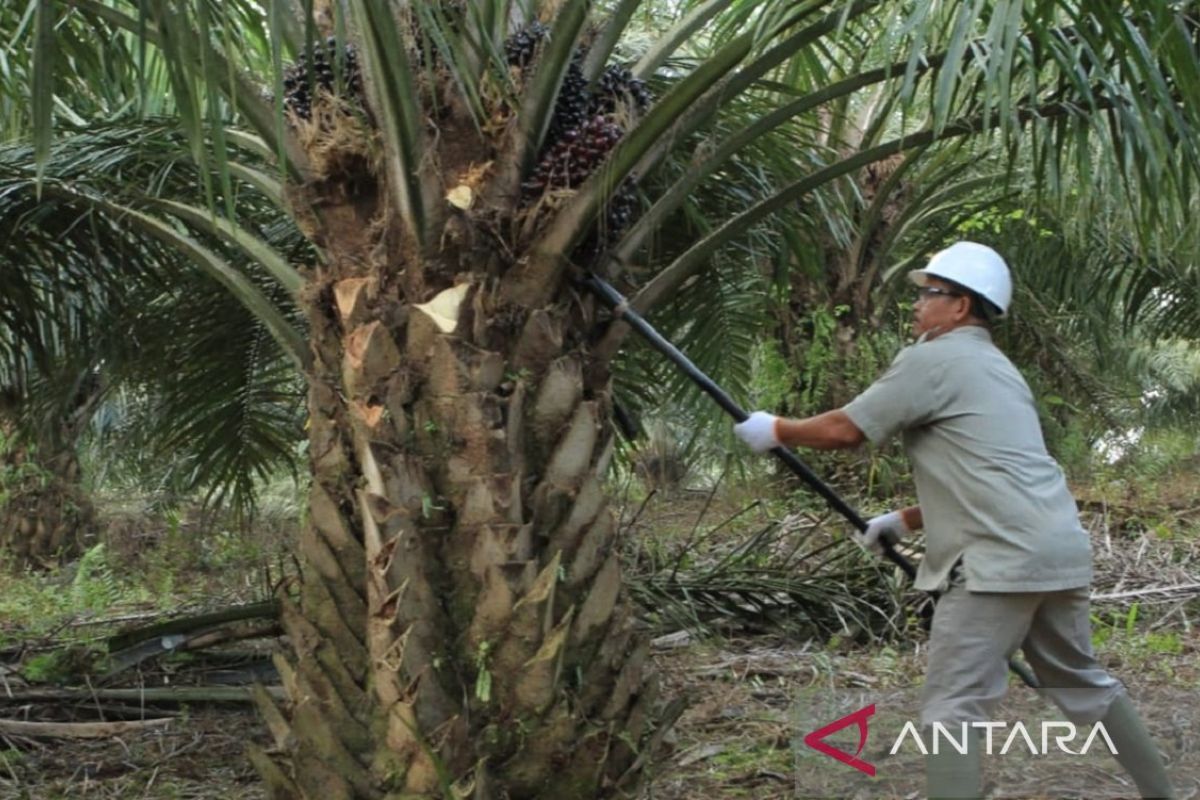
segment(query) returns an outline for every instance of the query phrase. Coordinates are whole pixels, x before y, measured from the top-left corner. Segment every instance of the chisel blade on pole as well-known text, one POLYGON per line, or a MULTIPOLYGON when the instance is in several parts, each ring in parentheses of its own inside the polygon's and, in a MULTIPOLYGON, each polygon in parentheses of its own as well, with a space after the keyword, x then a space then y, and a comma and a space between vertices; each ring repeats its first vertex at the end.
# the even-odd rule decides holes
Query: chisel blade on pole
MULTIPOLYGON (((717 384, 699 369, 677 348, 630 307, 627 300, 615 288, 598 276, 590 274, 584 278, 584 285, 600 298, 611 311, 614 317, 628 325, 682 371, 703 391, 740 424, 750 416, 717 384)), ((831 488, 825 483, 791 450, 785 447, 777 447, 769 451, 787 466, 790 471, 799 477, 860 532, 867 529, 867 522, 831 488)), ((911 562, 891 546, 883 543, 883 555, 897 565, 911 579, 915 578, 916 570, 911 562)), ((1023 663, 1010 660, 1009 667, 1029 686, 1037 689, 1038 681, 1023 663)), ((932 593, 936 601, 937 593, 932 593)))

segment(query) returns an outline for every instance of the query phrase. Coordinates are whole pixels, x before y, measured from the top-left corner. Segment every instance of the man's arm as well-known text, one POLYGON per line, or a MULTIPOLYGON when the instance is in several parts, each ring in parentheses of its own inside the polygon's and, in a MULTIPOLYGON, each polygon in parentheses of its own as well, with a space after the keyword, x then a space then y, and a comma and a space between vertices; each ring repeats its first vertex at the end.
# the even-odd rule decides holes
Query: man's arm
POLYGON ((775 433, 782 444, 789 447, 801 447, 824 450, 851 448, 862 444, 866 439, 864 434, 840 408, 814 416, 801 419, 780 418, 776 424, 775 433))

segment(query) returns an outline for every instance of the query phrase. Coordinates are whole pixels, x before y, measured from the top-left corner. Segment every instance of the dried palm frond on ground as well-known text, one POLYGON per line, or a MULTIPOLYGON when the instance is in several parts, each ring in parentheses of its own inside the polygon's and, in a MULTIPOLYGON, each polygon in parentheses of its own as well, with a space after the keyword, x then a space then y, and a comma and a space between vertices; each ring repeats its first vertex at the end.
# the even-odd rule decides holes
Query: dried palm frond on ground
MULTIPOLYGON (((644 552, 635 554, 631 587, 659 632, 686 628, 703 632, 718 630, 782 630, 823 637, 842 635, 866 641, 901 634, 915 619, 923 597, 907 588, 901 575, 862 551, 848 536, 848 525, 801 512, 768 522, 738 538, 713 536, 727 521, 702 536, 695 530, 665 559, 644 552)), ((644 541, 641 534, 629 537, 630 542, 644 541)))
MULTIPOLYGON (((659 633, 685 629, 701 632, 779 630, 824 638, 835 635, 862 641, 912 636, 927 600, 894 567, 867 554, 849 537, 850 527, 839 519, 796 512, 737 536, 714 536, 727 522, 716 525, 708 534, 698 534, 699 524, 667 555, 646 552, 645 542, 658 540, 633 518, 626 540, 634 548, 631 588, 659 633)), ((1149 531, 1117 515, 1085 509, 1082 519, 1093 540, 1094 562, 1093 604, 1103 613, 1153 617, 1152 627, 1168 624, 1171 617, 1188 633, 1200 615, 1200 543, 1188 536, 1169 536, 1160 525, 1149 531)), ((920 537, 902 547, 904 554, 916 563, 923 555, 920 537)))
MULTIPOLYGON (((797 792, 804 778, 798 766, 803 737, 811 731, 800 704, 814 692, 860 694, 868 698, 916 694, 925 667, 921 640, 903 646, 833 650, 811 643, 761 636, 691 643, 682 647, 656 646, 655 660, 666 679, 668 693, 685 693, 691 702, 677 725, 673 752, 658 766, 647 796, 659 800, 692 800, 696 798, 754 798, 758 800, 783 800, 811 794, 797 792)), ((1123 679, 1144 713, 1150 731, 1170 758, 1169 767, 1180 799, 1200 797, 1200 730, 1171 710, 1178 707, 1181 689, 1200 683, 1200 644, 1193 641, 1177 654, 1153 653, 1114 639, 1097 649, 1102 662, 1123 679)), ((1063 798, 1136 796, 1116 762, 1103 758, 1066 784, 1053 782, 1051 770, 1018 771, 1002 758, 988 758, 984 778, 1004 796, 1063 798)), ((857 773, 850 770, 840 792, 820 796, 875 798, 920 796, 921 774, 898 774, 888 755, 892 740, 882 741, 873 729, 863 756, 879 767, 879 779, 863 780, 858 792, 843 791, 857 773), (891 784, 905 782, 919 789, 915 792, 896 792, 891 784)), ((1035 694, 1015 683, 1000 708, 1004 719, 1021 719, 1038 700, 1035 694)))
MULTIPOLYGON (((678 635, 656 645, 653 657, 665 676, 667 694, 687 696, 690 704, 675 728, 673 750, 654 766, 654 778, 643 797, 658 800, 686 800, 747 798, 789 800, 795 797, 795 748, 806 731, 796 728, 794 706, 800 694, 818 687, 882 692, 918 683, 923 672, 923 649, 919 640, 900 646, 828 648, 815 642, 764 636, 702 640, 678 635)), ((166 729, 106 740, 0 741, 0 800, 48 800, 87 796, 104 800, 131 797, 257 800, 267 795, 241 752, 245 740, 268 746, 270 738, 257 715, 235 707, 196 707, 166 729)), ((1141 703, 1150 702, 1152 710, 1178 699, 1180 688, 1200 683, 1200 646, 1191 641, 1178 655, 1129 650, 1127 643, 1111 641, 1099 649, 1101 659, 1124 679, 1141 703)), ((1162 713, 1147 714, 1152 734, 1175 752, 1178 728, 1162 713)), ((1173 774, 1200 774, 1200 759, 1194 751, 1172 764, 1173 774)), ((1008 787, 1021 776, 1003 776, 989 769, 989 779, 1008 787)), ((1180 798, 1194 798, 1199 785, 1182 787, 1180 798)), ((1080 785, 1054 797, 1082 797, 1080 785)), ((1102 778, 1112 780, 1121 773, 1114 764, 1102 778)), ((1016 686, 1010 691, 1017 701, 1026 690, 1016 686)), ((883 798, 887 793, 875 792, 866 797, 883 798)))
MULTIPOLYGON (((1200 618, 1200 542, 1193 536, 1181 535, 1180 531, 1189 520, 1176 517, 1173 525, 1158 523, 1149 528, 1138 524, 1130 525, 1128 518, 1105 508, 1083 514, 1092 537, 1094 573, 1092 600, 1094 607, 1154 619, 1150 627, 1155 628, 1174 623, 1189 633, 1200 618)), ((1198 509, 1191 509, 1188 513, 1195 523, 1198 509)))
MULTIPOLYGON (((807 731, 798 728, 796 706, 807 692, 860 691, 868 694, 918 690, 924 670, 925 631, 913 623, 912 609, 920 594, 912 592, 906 579, 857 550, 840 522, 803 514, 763 522, 748 535, 730 536, 728 519, 700 533, 699 497, 689 504, 673 498, 668 512, 652 507, 624 520, 638 568, 635 587, 652 620, 671 632, 654 639, 656 664, 668 678, 668 691, 688 696, 691 704, 680 720, 674 752, 660 765, 649 795, 659 800, 719 797, 790 798, 797 796, 797 751, 807 731), (837 621, 858 619, 843 611, 864 608, 864 597, 876 598, 865 618, 874 623, 902 620, 908 624, 874 629, 895 634, 891 642, 857 646, 847 634, 855 632, 853 622, 838 630, 837 621), (678 533, 654 550, 655 538, 641 518, 678 533), (772 627, 787 634, 745 635, 772 627), (764 614, 765 598, 776 601, 764 614)), ((1082 516, 1094 547, 1093 628, 1098 657, 1126 684, 1144 710, 1151 732, 1169 754, 1169 766, 1181 797, 1200 798, 1200 730, 1179 717, 1181 693, 1200 685, 1200 645, 1191 628, 1200 611, 1200 544, 1189 531, 1197 520, 1174 518, 1174 526, 1146 525, 1132 515, 1086 507, 1082 516)), ((1066 783, 998 761, 986 769, 992 786, 1022 796, 1023 787, 1045 798, 1108 796, 1127 779, 1115 762, 1093 767, 1066 783)), ((1036 696, 1014 683, 1001 709, 1016 716, 1036 696)), ((907 796, 874 784, 854 797, 907 796)), ((919 560, 919 537, 905 554, 919 560)))
POLYGON ((245 710, 197 709, 164 728, 151 729, 106 739, 69 740, 61 739, 34 740, 0 734, 0 800, 57 800, 61 798, 87 797, 96 800, 125 800, 129 798, 177 798, 191 800, 254 800, 267 797, 258 776, 244 756, 245 743, 253 741, 266 746, 270 738, 255 715, 245 710))

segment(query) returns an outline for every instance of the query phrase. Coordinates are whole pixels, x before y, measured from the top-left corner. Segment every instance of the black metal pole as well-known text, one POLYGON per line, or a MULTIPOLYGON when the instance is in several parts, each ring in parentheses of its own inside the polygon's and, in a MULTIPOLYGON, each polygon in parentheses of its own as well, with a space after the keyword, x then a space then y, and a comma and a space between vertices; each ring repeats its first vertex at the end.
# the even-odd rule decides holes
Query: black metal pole
MULTIPOLYGON (((680 369, 724 410, 738 422, 745 421, 749 415, 718 385, 694 365, 687 357, 628 306, 626 299, 612 286, 599 277, 592 275, 586 279, 588 286, 604 300, 615 316, 629 325, 680 369)), ((859 531, 866 531, 867 522, 831 488, 825 483, 790 449, 778 446, 770 451, 824 499, 859 531)), ((885 549, 885 555, 894 562, 911 578, 915 577, 916 571, 911 562, 888 545, 885 549)))
MULTIPOLYGON (((629 306, 627 300, 611 285, 599 277, 589 274, 584 280, 585 285, 604 301, 616 318, 625 322, 672 362, 723 409, 739 423, 745 421, 749 415, 718 385, 698 368, 677 348, 657 331, 629 306)), ((831 488, 825 483, 790 449, 778 446, 770 451, 824 499, 859 531, 866 531, 867 522, 831 488)), ((883 543, 883 555, 894 563, 911 579, 915 579, 916 569, 910 561, 888 544, 883 543)), ((1008 665, 1029 687, 1038 688, 1037 680, 1023 663, 1010 660, 1008 665)), ((932 593, 936 602, 938 593, 932 593)))

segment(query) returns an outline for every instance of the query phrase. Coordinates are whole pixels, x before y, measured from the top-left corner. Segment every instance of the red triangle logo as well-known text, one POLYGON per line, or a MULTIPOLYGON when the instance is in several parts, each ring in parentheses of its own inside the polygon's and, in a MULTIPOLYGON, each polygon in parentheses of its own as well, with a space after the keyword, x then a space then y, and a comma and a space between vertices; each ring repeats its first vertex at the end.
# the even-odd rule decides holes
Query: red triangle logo
POLYGON ((875 704, 871 704, 806 735, 803 742, 810 747, 872 777, 877 774, 874 766, 858 757, 865 746, 868 734, 868 720, 875 712, 875 704), (847 753, 825 742, 824 738, 851 725, 857 724, 859 732, 859 746, 854 754, 847 753))

